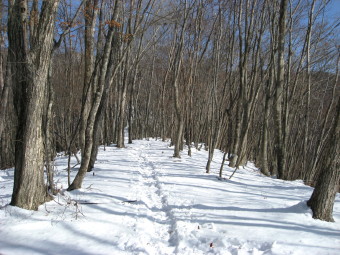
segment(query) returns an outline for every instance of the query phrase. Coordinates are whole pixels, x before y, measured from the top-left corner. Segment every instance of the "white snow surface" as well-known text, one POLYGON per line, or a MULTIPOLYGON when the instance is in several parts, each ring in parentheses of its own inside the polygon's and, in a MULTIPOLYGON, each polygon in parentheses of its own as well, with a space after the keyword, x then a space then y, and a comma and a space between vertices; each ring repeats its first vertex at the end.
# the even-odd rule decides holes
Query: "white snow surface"
MULTIPOLYGON (((58 157, 55 162, 57 172, 55 178, 61 191, 53 200, 39 207, 39 211, 29 211, 8 205, 10 201, 12 191, 14 169, 0 171, 0 255, 21 254, 61 254, 65 255, 90 254, 118 254, 221 254, 225 255, 298 254, 304 255, 323 254, 340 254, 340 196, 337 194, 333 215, 336 223, 323 222, 312 218, 311 210, 305 205, 313 190, 299 181, 290 182, 263 176, 251 163, 236 172, 232 179, 228 179, 233 170, 225 165, 223 181, 217 179, 219 169, 222 158, 222 152, 216 150, 210 174, 204 173, 208 152, 194 150, 190 158, 184 150, 181 159, 173 158, 173 150, 168 143, 151 139, 136 141, 119 150, 114 145, 100 149, 94 172, 88 173, 80 190, 67 192, 67 158, 63 156, 58 157)), ((71 173, 73 179, 79 166, 76 166, 71 173)))

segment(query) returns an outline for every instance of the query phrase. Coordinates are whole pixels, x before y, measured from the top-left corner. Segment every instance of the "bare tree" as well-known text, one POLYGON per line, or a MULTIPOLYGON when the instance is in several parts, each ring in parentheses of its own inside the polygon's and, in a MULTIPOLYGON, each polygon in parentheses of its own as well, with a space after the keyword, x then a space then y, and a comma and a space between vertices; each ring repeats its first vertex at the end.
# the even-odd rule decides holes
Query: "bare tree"
POLYGON ((84 82, 82 103, 83 107, 82 112, 80 127, 80 145, 82 153, 82 157, 85 150, 85 135, 87 123, 92 102, 93 98, 93 94, 95 91, 94 85, 91 80, 93 75, 95 60, 94 54, 95 42, 95 31, 96 21, 98 13, 98 0, 86 0, 84 8, 85 30, 84 38, 85 44, 85 65, 84 82))
POLYGON ((114 27, 117 26, 116 19, 118 10, 118 6, 122 3, 119 0, 114 6, 114 10, 108 26, 108 31, 105 37, 105 43, 103 51, 101 54, 97 54, 96 61, 96 66, 92 73, 92 77, 91 81, 96 92, 92 101, 88 118, 86 126, 85 135, 85 145, 80 168, 75 178, 72 183, 67 190, 72 190, 81 188, 83 180, 85 177, 87 170, 88 172, 91 157, 92 149, 94 145, 93 135, 96 117, 102 98, 105 86, 105 79, 110 57, 111 48, 111 44, 113 39, 114 31, 114 27))
POLYGON ((190 9, 188 1, 185 0, 183 3, 183 20, 182 18, 178 25, 177 21, 175 27, 175 43, 176 43, 174 55, 172 84, 174 91, 174 100, 176 116, 177 117, 176 122, 176 132, 174 138, 175 147, 174 150, 174 157, 180 158, 180 151, 183 141, 182 137, 184 128, 184 117, 181 100, 180 94, 179 79, 181 69, 183 61, 185 33, 190 9))

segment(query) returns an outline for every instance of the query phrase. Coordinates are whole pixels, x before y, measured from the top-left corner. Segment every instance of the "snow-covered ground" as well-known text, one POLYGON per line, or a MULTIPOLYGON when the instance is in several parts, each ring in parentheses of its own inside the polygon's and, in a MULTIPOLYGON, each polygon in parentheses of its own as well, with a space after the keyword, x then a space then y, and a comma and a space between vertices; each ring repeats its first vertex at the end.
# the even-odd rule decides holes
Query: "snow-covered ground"
MULTIPOLYGON (((222 156, 221 152, 216 151, 210 175, 205 173, 207 151, 194 151, 191 159, 183 151, 181 159, 172 158, 173 149, 168 147, 168 143, 152 140, 136 141, 123 150, 113 147, 101 147, 94 172, 87 175, 82 190, 67 192, 66 157, 59 157, 56 161, 57 173, 55 179, 63 190, 54 200, 41 206, 37 212, 23 210, 9 205, 13 182, 13 170, 0 171, 0 255, 21 254, 106 254, 226 254, 300 254, 304 255, 319 254, 340 254, 340 195, 337 195, 334 211, 335 224, 312 219, 311 213, 305 202, 311 196, 312 188, 303 185, 300 181, 290 182, 264 177, 250 164, 244 169, 239 170, 231 180, 220 181, 216 178, 222 156)), ((225 166, 225 176, 229 176, 233 170, 225 166)), ((77 172, 74 168, 72 176, 77 172)))

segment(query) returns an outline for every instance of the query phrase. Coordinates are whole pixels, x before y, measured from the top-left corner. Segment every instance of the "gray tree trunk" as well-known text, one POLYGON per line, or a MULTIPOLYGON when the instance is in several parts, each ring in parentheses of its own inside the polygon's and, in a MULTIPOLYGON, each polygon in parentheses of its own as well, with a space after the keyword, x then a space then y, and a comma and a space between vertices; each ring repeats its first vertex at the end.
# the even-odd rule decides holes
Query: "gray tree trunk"
POLYGON ((269 103, 270 99, 268 93, 266 93, 265 100, 265 104, 263 122, 262 132, 261 151, 261 172, 265 175, 269 176, 270 174, 269 175, 268 155, 268 132, 269 112, 270 114, 269 107, 269 103))
POLYGON ((9 59, 12 64, 12 73, 15 109, 18 116, 18 127, 16 139, 15 158, 15 167, 14 184, 11 205, 31 210, 37 210, 38 206, 49 199, 44 180, 44 152, 42 123, 46 98, 47 80, 53 46, 53 42, 55 15, 59 2, 58 0, 43 1, 35 35, 31 34, 31 44, 29 48, 27 40, 28 36, 26 29, 28 22, 27 11, 27 2, 16 0, 9 8, 8 35, 9 39, 9 59))
POLYGON ((312 209, 313 213, 313 218, 333 222, 334 220, 332 215, 335 198, 337 192, 339 188, 340 174, 340 119, 340 97, 338 100, 335 119, 332 126, 329 138, 329 142, 324 153, 325 163, 321 174, 318 179, 313 193, 307 204, 312 209))
POLYGON ((286 21, 285 23, 287 8, 288 0, 281 0, 280 7, 279 25, 278 38, 278 62, 277 64, 278 66, 276 82, 275 99, 275 114, 274 114, 276 142, 277 169, 277 177, 283 179, 285 178, 285 156, 284 133, 282 117, 283 96, 284 74, 284 67, 285 63, 284 58, 284 47, 285 39, 286 21))
MULTIPOLYGON (((113 26, 109 26, 108 32, 106 36, 104 49, 102 54, 96 56, 101 60, 98 73, 94 68, 93 75, 93 81, 96 88, 96 92, 93 99, 90 110, 86 128, 85 133, 85 142, 84 151, 82 156, 81 165, 79 170, 75 178, 72 183, 68 188, 68 191, 81 188, 83 181, 88 170, 89 169, 92 151, 94 144, 94 131, 96 118, 98 111, 102 98, 105 87, 106 74, 108 69, 108 65, 110 57, 111 48, 114 32, 113 26)), ((117 7, 119 3, 116 3, 114 12, 112 16, 112 20, 116 20, 117 7)))
POLYGON ((93 74, 94 66, 94 35, 96 22, 96 18, 98 13, 97 7, 98 3, 98 0, 86 0, 85 5, 85 16, 84 14, 85 22, 85 35, 84 33, 85 41, 85 72, 83 92, 83 107, 80 126, 80 147, 82 151, 82 155, 83 155, 85 143, 85 135, 87 123, 88 118, 91 107, 91 102, 93 98, 93 84, 91 80, 93 74))
POLYGON ((182 59, 185 45, 184 44, 184 40, 186 27, 189 14, 187 8, 187 1, 184 1, 184 15, 183 22, 180 27, 180 34, 178 38, 178 46, 177 50, 175 54, 174 63, 174 72, 173 83, 172 83, 174 91, 175 109, 177 120, 175 139, 174 157, 180 158, 180 152, 182 145, 183 141, 182 136, 183 138, 184 122, 184 118, 182 110, 182 106, 179 89, 179 77, 182 65, 182 59))
MULTIPOLYGON (((8 100, 9 94, 9 85, 7 81, 5 83, 4 80, 3 61, 3 55, 1 51, 0 52, 0 103, 1 101, 0 108, 0 137, 2 133, 5 126, 5 122, 4 124, 5 119, 5 115, 7 107, 8 100)), ((9 65, 10 64, 6 65, 9 66, 9 65)))

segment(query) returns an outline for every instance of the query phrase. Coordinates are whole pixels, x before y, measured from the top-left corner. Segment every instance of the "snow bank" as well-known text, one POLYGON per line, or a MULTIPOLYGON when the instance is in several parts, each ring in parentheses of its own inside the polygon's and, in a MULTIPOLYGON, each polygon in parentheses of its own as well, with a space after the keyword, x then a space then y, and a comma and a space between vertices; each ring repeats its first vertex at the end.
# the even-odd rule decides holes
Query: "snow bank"
MULTIPOLYGON (((223 154, 216 151, 211 174, 205 174, 207 151, 193 151, 192 159, 183 152, 181 159, 172 158, 173 150, 165 143, 152 140, 136 141, 124 149, 118 149, 113 146, 100 149, 94 173, 89 173, 81 190, 70 192, 64 190, 54 200, 41 206, 37 212, 27 211, 9 205, 13 182, 13 169, 0 172, 0 254, 6 255, 15 254, 177 254, 301 254, 340 254, 340 196, 337 195, 334 211, 335 224, 312 219, 310 210, 306 205, 306 201, 310 196, 313 189, 298 181, 290 182, 264 177, 251 163, 244 169, 239 169, 230 181, 227 177, 221 181, 216 178, 223 154)), ((58 157, 55 163, 58 171, 55 179, 63 189, 67 187, 66 165, 67 161, 65 157, 58 157)), ((225 177, 231 175, 232 169, 225 167, 225 177)), ((76 174, 77 169, 73 169, 72 176, 76 174)))

